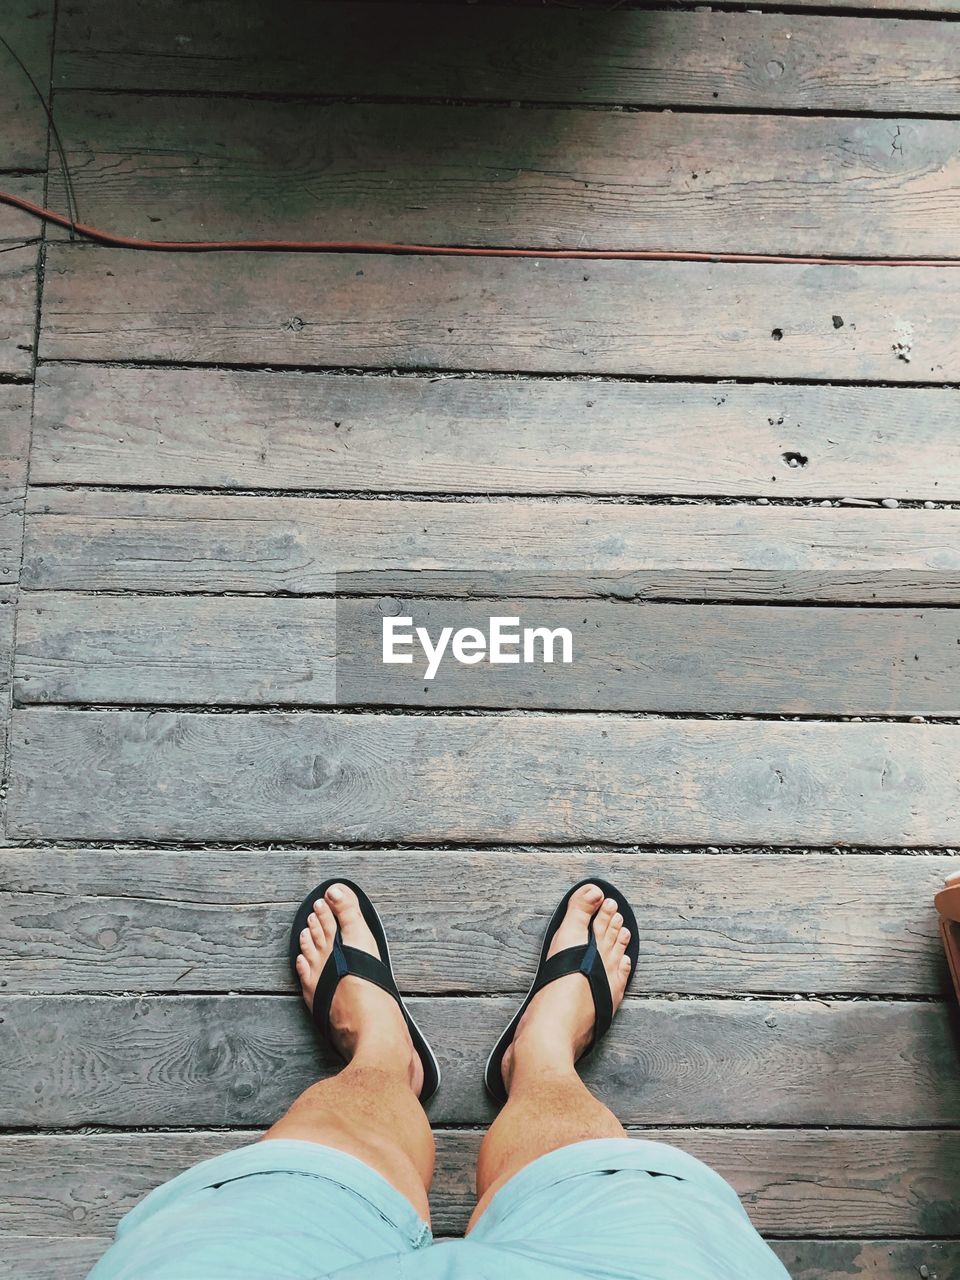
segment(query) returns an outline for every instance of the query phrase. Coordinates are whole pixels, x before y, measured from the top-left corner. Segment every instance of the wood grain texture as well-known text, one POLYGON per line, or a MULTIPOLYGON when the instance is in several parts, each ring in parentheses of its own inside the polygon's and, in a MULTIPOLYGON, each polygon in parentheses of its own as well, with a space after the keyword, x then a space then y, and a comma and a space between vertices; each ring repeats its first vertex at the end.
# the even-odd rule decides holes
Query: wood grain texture
POLYGON ((960 48, 948 25, 900 19, 869 21, 846 17, 627 9, 594 11, 554 6, 549 12, 517 6, 326 4, 321 8, 295 0, 282 0, 267 13, 258 3, 220 1, 200 7, 162 0, 137 19, 135 41, 131 40, 130 19, 107 0, 85 0, 60 14, 57 68, 57 88, 406 97, 412 93, 433 98, 789 109, 945 112, 960 110, 960 48))
POLYGON ((311 594, 350 591, 401 595, 587 597, 826 601, 852 603, 953 604, 960 586, 960 510, 664 505, 515 500, 461 502, 351 499, 34 489, 28 501, 22 582, 26 589, 311 594))
MULTIPOLYGON (((4 121, 0 140, 0 169, 21 170, 43 170, 47 163, 47 120, 43 106, 24 72, 4 49, 0 58, 0 117, 4 121)), ((50 61, 54 6, 52 0, 5 0, 3 8, 3 31, 6 39, 24 64, 43 95, 48 98, 50 87, 50 61)), ((9 191, 11 179, 5 176, 1 184, 9 191)))
POLYGON ((960 289, 956 272, 928 267, 763 266, 702 263, 431 258, 367 255, 214 254, 210 255, 121 255, 99 246, 58 244, 48 251, 40 351, 44 359, 125 360, 375 368, 446 368, 455 370, 765 378, 930 383, 960 381, 960 289))
POLYGON ((53 364, 38 369, 31 465, 34 482, 259 489, 476 493, 896 498, 960 500, 960 443, 956 433, 957 395, 954 389, 631 382, 497 378, 361 377, 331 374, 53 364))
POLYGON ((960 716, 960 617, 955 609, 928 610, 656 604, 610 601, 511 599, 481 602, 421 599, 158 596, 26 592, 20 598, 15 683, 19 702, 134 705, 285 706, 366 705, 447 708, 504 708, 765 714, 960 716), (488 628, 491 613, 519 618, 521 626, 566 627, 572 635, 572 665, 463 666, 447 661, 429 684, 422 679, 426 658, 408 666, 385 666, 379 661, 384 613, 408 616, 435 638, 444 626, 488 628))
MULTIPOLYGON (((0 205, 0 377, 25 377, 33 372, 38 296, 38 240, 41 234, 41 224, 10 206, 0 205)), ((24 388, 0 385, 0 504, 7 489, 21 484, 19 469, 15 481, 10 478, 11 448, 15 449, 15 460, 26 459, 19 442, 22 436, 19 407, 24 388)), ((36 201, 43 199, 43 176, 36 174, 2 174, 0 178, 0 187, 12 194, 36 201)), ((4 105, 4 94, 11 90, 4 63, 0 77, 0 114, 9 109, 11 120, 17 121, 18 113, 11 104, 4 105)), ((16 153, 19 144, 16 140, 17 129, 14 124, 8 136, 16 153)), ((0 138, 0 157, 8 139, 5 135, 0 138)), ((0 47, 0 59, 9 58, 7 52, 0 47)), ((42 7, 30 6, 40 14, 42 7)), ((0 531, 0 548, 4 542, 0 531)), ((26 410, 29 418, 29 396, 26 410)))
MULTIPOLYGON (((0 245, 4 250, 17 243, 36 240, 42 233, 41 224, 26 213, 3 203, 0 207, 0 245)), ((6 192, 37 202, 42 202, 44 185, 43 174, 17 172, 0 174, 0 185, 6 192)), ((3 82, 0 80, 0 94, 3 90, 3 82)))
POLYGON ((0 1257, 0 1279, 5 1280, 21 1280, 26 1275, 32 1280, 83 1280, 111 1243, 110 1237, 85 1236, 81 1237, 45 1237, 5 1233, 2 1238, 4 1253, 0 1257))
MULTIPOLYGON (((932 1131, 838 1131, 630 1129, 631 1137, 669 1143, 707 1162, 734 1185, 759 1231, 801 1239, 779 1241, 775 1248, 789 1251, 803 1265, 811 1265, 814 1258, 855 1257, 861 1243, 844 1244, 822 1237, 888 1233, 911 1237, 952 1231, 951 1203, 960 1161, 960 1142, 955 1134, 932 1131)), ((7 1241, 9 1232, 67 1242, 109 1237, 117 1220, 155 1185, 189 1166, 256 1140, 259 1131, 195 1132, 176 1133, 8 1136, 0 1138, 0 1169, 8 1194, 0 1211, 0 1241, 7 1241)), ((472 1208, 473 1169, 482 1133, 440 1130, 436 1133, 438 1168, 431 1200, 435 1235, 462 1234, 472 1208)), ((939 1253, 921 1239, 910 1245, 909 1257, 925 1258, 933 1274, 939 1259, 953 1258, 954 1242, 944 1242, 939 1253)), ((906 1242, 890 1242, 883 1246, 897 1252, 906 1242)))
POLYGON ((771 1241, 772 1247, 787 1268, 793 1280, 855 1280, 859 1277, 871 1280, 902 1280, 915 1274, 929 1276, 929 1280, 948 1280, 960 1269, 960 1242, 953 1240, 902 1241, 881 1239, 868 1241, 771 1241))
MULTIPOLYGON (((583 1066, 584 1079, 624 1123, 802 1125, 905 1127, 956 1126, 960 1116, 960 1086, 951 1006, 924 1002, 657 1000, 631 997, 619 1013, 616 1029, 583 1066)), ((8 1068, 0 1080, 0 1122, 9 1127, 70 1128, 85 1125, 154 1127, 261 1126, 271 1123, 315 1079, 339 1068, 328 1050, 318 1047, 300 996, 2 997, 8 1068)), ((482 1083, 482 1062, 516 1007, 516 997, 410 999, 410 1010, 439 1055, 445 1084, 428 1109, 433 1123, 482 1124, 494 1115, 482 1083)))
MULTIPOLYGON (((32 388, 27 385, 0 385, 0 605, 11 603, 14 597, 14 589, 19 577, 21 557, 24 502, 27 472, 27 458, 30 440, 32 388)), ((0 656, 0 670, 4 662, 0 656)), ((10 651, 8 647, 5 651, 9 658, 10 651)))
MULTIPOLYGON (((8 602, 0 601, 0 777, 5 783, 8 772, 8 751, 9 723, 12 700, 12 685, 11 674, 15 629, 15 607, 12 601, 8 602)), ((5 828, 6 790, 5 785, 0 794, 0 832, 5 828)))
POLYGON ((30 439, 30 426, 32 395, 32 387, 25 385, 0 385, 0 490, 22 492, 26 487, 27 457, 30 439))
MULTIPOLYGON (((960 235, 960 121, 638 112, 418 104, 287 103, 207 97, 168 98, 69 93, 57 97, 57 113, 77 196, 87 222, 154 239, 333 239, 552 248, 694 250, 882 256, 956 256, 960 235)), ((50 176, 52 204, 63 208, 67 195, 55 167, 50 176)))
MULTIPOLYGON (((18 699, 28 703, 65 702, 196 705, 333 705, 337 700, 337 610, 349 607, 330 598, 300 599, 245 597, 94 596, 75 593, 24 594, 20 602, 20 660, 15 675, 18 699)), ((372 627, 375 601, 367 608, 349 606, 350 615, 362 613, 372 627)))
POLYGON ((32 387, 25 385, 0 385, 0 780, 0 831, 5 818, 8 739, 12 689, 16 599, 22 556, 22 539, 31 419, 32 387))
POLYGON ((960 732, 955 725, 638 719, 627 716, 516 714, 420 716, 320 713, 186 713, 25 708, 13 712, 7 834, 17 838, 463 842, 568 842, 914 846, 950 843, 960 821, 960 732))
POLYGON ((6 956, 5 993, 151 991, 288 991, 290 982, 286 943, 291 920, 305 893, 323 877, 340 874, 366 886, 383 918, 401 988, 418 993, 526 993, 548 917, 568 886, 594 873, 611 879, 635 906, 642 942, 635 978, 637 991, 664 993, 808 992, 939 995, 948 989, 931 900, 957 859, 876 855, 636 853, 402 851, 218 851, 214 856, 156 849, 146 853, 23 848, 0 850, 0 949, 6 956), (510 907, 501 906, 504 881, 510 884, 510 907))
POLYGON ((906 1275, 929 1276, 929 1280, 950 1280, 960 1266, 960 1243, 955 1240, 771 1240, 772 1248, 794 1280, 855 1280, 858 1276, 875 1280, 903 1280, 906 1275))
POLYGON ((0 376, 23 377, 29 375, 33 369, 38 282, 37 269, 38 252, 36 244, 26 244, 21 247, 14 244, 0 253, 0 376))

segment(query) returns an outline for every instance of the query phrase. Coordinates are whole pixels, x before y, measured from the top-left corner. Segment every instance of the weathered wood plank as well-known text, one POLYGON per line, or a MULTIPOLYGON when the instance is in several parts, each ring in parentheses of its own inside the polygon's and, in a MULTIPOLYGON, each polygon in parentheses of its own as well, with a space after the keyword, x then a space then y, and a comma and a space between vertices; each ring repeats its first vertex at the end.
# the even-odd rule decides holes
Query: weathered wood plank
MULTIPOLYGON (((10 713, 12 702, 11 660, 14 646, 15 622, 15 608, 13 602, 0 600, 0 776, 5 782, 7 775, 7 761, 10 713)), ((0 831, 4 830, 6 802, 6 787, 0 794, 0 831)))
POLYGON ((320 498, 34 489, 28 500, 22 585, 30 589, 160 592, 235 592, 311 594, 345 591, 449 596, 630 597, 733 600, 784 600, 914 604, 955 603, 960 582, 960 510, 949 510, 622 504, 564 501, 379 501, 320 498))
MULTIPOLYGON (((960 121, 638 112, 418 104, 282 103, 209 97, 167 98, 71 93, 57 97, 58 118, 84 220, 128 234, 167 239, 242 238, 363 240, 553 248, 698 250, 928 257, 956 256, 960 235, 960 121)), ((51 167, 51 202, 64 207, 67 197, 56 166, 51 167)), ((953 86, 960 107, 960 75, 953 86)))
POLYGON ((351 375, 199 369, 51 365, 38 370, 31 465, 34 482, 302 490, 651 495, 960 499, 960 443, 957 438, 958 394, 954 389, 591 381, 495 378, 356 377, 351 375))
POLYGON ((0 1257, 0 1280, 22 1280, 25 1275, 32 1280, 83 1280, 111 1243, 110 1236, 65 1237, 61 1236, 46 1237, 4 1233, 2 1237, 3 1253, 0 1257))
MULTIPOLYGON (((901 0, 892 8, 893 0, 865 0, 864 4, 856 0, 827 0, 826 4, 817 0, 797 0, 797 8, 808 8, 833 10, 853 9, 858 13, 869 11, 876 11, 878 15, 889 14, 896 17, 899 13, 922 12, 938 15, 950 16, 958 12, 958 0, 901 0)), ((757 10, 774 8, 780 0, 760 0, 757 10)), ((595 3, 599 0, 586 0, 587 5, 595 3)), ((681 0, 685 5, 693 0, 681 0)), ((461 0, 449 0, 456 3, 461 0)))
MULTIPOLYGON (((26 376, 33 371, 38 292, 38 240, 42 231, 40 224, 25 214, 6 205, 0 205, 0 376, 26 376)), ((0 504, 7 489, 20 486, 19 470, 16 479, 10 479, 11 441, 16 440, 16 459, 24 458, 19 443, 21 436, 19 403, 23 388, 0 386, 0 504)), ((43 200, 43 177, 37 174, 0 174, 0 188, 35 201, 43 200)), ((15 111, 13 106, 4 107, 4 95, 10 86, 7 79, 0 75, 0 119, 5 110, 15 111)), ((0 561, 6 557, 2 554, 3 536, 0 532, 0 561)), ((0 64, 8 55, 0 46, 0 64)), ((0 156, 6 139, 5 135, 0 141, 0 156)), ((9 137, 15 139, 17 130, 13 128, 9 137)), ((42 14, 40 6, 30 6, 42 14)))
MULTIPOLYGON (((777 1244, 804 1265, 813 1263, 810 1257, 856 1256, 860 1241, 844 1244, 819 1237, 892 1233, 911 1237, 954 1230, 951 1203, 960 1165, 960 1134, 940 1131, 843 1131, 630 1129, 631 1137, 671 1143, 706 1161, 736 1187, 759 1231, 785 1236, 813 1236, 777 1244)), ((7 1194, 0 1208, 0 1240, 9 1240, 8 1231, 67 1243, 110 1235, 115 1224, 149 1189, 193 1164, 256 1140, 260 1131, 8 1136, 0 1138, 0 1168, 7 1194)), ((438 1161, 432 1196, 434 1234, 460 1234, 465 1230, 473 1202, 473 1169, 482 1133, 440 1130, 436 1133, 438 1161)), ((927 1241, 917 1240, 908 1256, 926 1258, 932 1275, 939 1259, 954 1255, 930 1250, 927 1241)), ((880 1246, 894 1250, 904 1246, 891 1241, 880 1246)))
POLYGON ((359 613, 362 605, 331 600, 246 597, 95 596, 66 593, 45 593, 20 597, 20 656, 15 674, 18 699, 28 703, 65 702, 202 705, 333 705, 337 700, 337 608, 359 613))
MULTIPOLYGON (((960 1087, 951 1006, 925 1002, 657 1000, 630 998, 618 1016, 617 1027, 584 1065, 584 1077, 624 1123, 941 1127, 960 1122, 960 1087)), ((338 1065, 316 1042, 300 997, 226 996, 123 997, 2 997, 7 1068, 0 1083, 0 1122, 11 1127, 266 1125, 272 1122, 303 1088, 338 1065)), ((429 1110, 435 1123, 480 1124, 494 1115, 482 1083, 482 1062, 516 1004, 515 997, 411 999, 411 1011, 437 1051, 445 1081, 429 1110)))
POLYGON ((437 258, 366 255, 213 254, 209 255, 123 255, 99 246, 59 244, 47 253, 41 352, 44 359, 153 360, 200 363, 473 369, 490 371, 777 378, 929 383, 960 381, 960 284, 956 272, 932 267, 757 266, 701 263, 437 258))
POLYGON ((946 991, 942 951, 930 902, 957 859, 804 853, 775 855, 669 853, 587 855, 565 852, 223 851, 214 856, 161 850, 145 853, 17 848, 0 851, 0 950, 5 956, 5 992, 288 991, 291 985, 285 947, 291 919, 305 892, 323 876, 341 874, 366 886, 384 920, 402 988, 426 994, 527 992, 548 915, 567 887, 595 871, 616 883, 635 906, 642 939, 635 980, 637 991, 656 993, 810 992, 933 995, 946 991), (500 905, 506 875, 510 884, 510 908, 500 905))
MULTIPOLYGON (((24 499, 27 471, 27 460, 30 438, 32 389, 29 385, 0 385, 0 605, 11 602, 20 571, 24 499)), ((0 644, 0 670, 4 663, 3 654, 10 655, 11 650, 0 644)))
MULTIPOLYGON (((0 169, 27 170, 44 170, 47 163, 47 121, 44 109, 28 79, 6 49, 0 49, 0 117, 4 121, 0 140, 0 169)), ((50 60, 54 6, 52 0, 5 0, 3 8, 4 36, 26 67, 44 96, 48 98, 50 87, 50 60)), ((0 185, 9 191, 11 179, 4 176, 0 185)))
POLYGON ((225 0, 186 9, 174 0, 151 4, 131 41, 130 19, 107 0, 84 0, 61 13, 58 36, 57 88, 145 90, 439 98, 788 109, 942 112, 960 111, 960 47, 948 25, 899 19, 868 21, 846 17, 627 9, 594 11, 552 7, 550 12, 511 5, 326 4, 321 8, 295 0, 282 0, 268 12, 258 3, 225 0), (323 46, 321 63, 310 51, 323 46))
POLYGON ((386 666, 379 661, 384 610, 408 616, 436 637, 444 625, 488 627, 491 602, 363 599, 109 595, 28 591, 20 599, 15 680, 19 702, 134 705, 289 706, 368 705, 767 714, 960 716, 960 617, 955 609, 912 611, 886 609, 648 604, 609 601, 500 599, 494 612, 520 619, 520 626, 566 627, 572 635, 572 665, 443 666, 429 684, 422 679, 426 658, 408 666, 386 666))
MULTIPOLYGON (((958 12, 958 0, 899 0, 892 9, 893 0, 865 0, 864 4, 856 0, 829 0, 825 3, 821 3, 817 0, 797 0, 796 7, 833 10, 853 9, 858 13, 865 11, 876 11, 878 15, 888 14, 895 16, 901 13, 922 12, 938 15, 950 16, 958 12)), ((757 10, 773 8, 782 0, 760 0, 757 10)), ((587 5, 595 3, 599 0, 586 0, 587 5)), ((682 0, 683 5, 693 0, 682 0)), ((461 0, 448 0, 455 3, 461 0)))
POLYGON ((26 244, 22 246, 11 246, 0 253, 0 375, 28 376, 33 368, 37 303, 38 279, 37 271, 38 249, 36 244, 26 244))
POLYGON ((955 839, 960 813, 960 730, 955 725, 638 719, 629 716, 557 715, 416 716, 322 713, 255 713, 220 714, 27 708, 13 711, 7 833, 18 838, 373 841, 691 843, 909 845, 947 844, 955 839))
POLYGON ((960 1269, 960 1242, 953 1240, 925 1240, 919 1241, 881 1240, 847 1242, 806 1240, 796 1242, 773 1240, 771 1244, 794 1280, 868 1280, 899 1280, 916 1275, 934 1280, 947 1280, 960 1269))
POLYGON ((25 385, 0 385, 0 489, 21 491, 26 487, 27 457, 30 435, 30 422, 32 398, 32 387, 25 385))
MULTIPOLYGON (((21 488, 0 485, 0 604, 7 604, 12 601, 20 566, 24 515, 24 495, 21 488)), ((12 648, 6 648, 3 652, 9 657, 12 648)))
MULTIPOLYGON (((8 244, 39 238, 42 233, 41 224, 24 212, 4 203, 0 208, 0 243, 5 249, 8 244)), ((0 186, 5 191, 38 202, 43 199, 43 175, 30 173, 0 173, 0 186)))
MULTIPOLYGON (((950 1280, 960 1266, 960 1242, 949 1240, 773 1240, 770 1245, 789 1269, 795 1280, 854 1280, 858 1277, 871 1280, 902 1280, 906 1276, 927 1274, 931 1280, 950 1280), (926 1273, 920 1272, 920 1266, 926 1266, 926 1273)), ((0 1257, 0 1279, 5 1280, 22 1280, 26 1270, 32 1280, 82 1280, 110 1243, 110 1237, 50 1237, 13 1235, 3 1237, 7 1253, 0 1257)))
MULTIPOLYGON (((32 387, 14 384, 0 386, 0 778, 6 780, 9 719, 11 698, 17 586, 21 565, 24 506, 31 419, 32 387)), ((5 787, 0 792, 0 831, 5 817, 5 787)))

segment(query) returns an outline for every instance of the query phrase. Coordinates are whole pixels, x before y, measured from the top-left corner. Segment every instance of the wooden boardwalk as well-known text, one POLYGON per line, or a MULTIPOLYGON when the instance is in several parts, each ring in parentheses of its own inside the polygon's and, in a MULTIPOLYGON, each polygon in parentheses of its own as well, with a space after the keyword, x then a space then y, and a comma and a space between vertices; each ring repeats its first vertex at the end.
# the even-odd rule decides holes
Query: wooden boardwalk
MULTIPOLYGON (((361 879, 383 912, 403 985, 441 1056, 435 1226, 461 1231, 471 1208, 471 1163, 490 1112, 479 1074, 487 1051, 530 976, 539 934, 572 879, 603 872, 629 892, 643 931, 635 992, 587 1075, 631 1129, 674 1141, 721 1169, 797 1280, 946 1280, 960 1274, 960 1046, 931 906, 960 838, 960 271, 940 268, 342 256, 136 254, 80 243, 0 205, 0 806, 0 1280, 81 1280, 125 1210, 160 1179, 258 1133, 329 1060, 312 1040, 285 964, 286 930, 303 892, 328 873, 361 879), (345 636, 372 626, 393 596, 422 619, 443 621, 453 583, 469 584, 458 617, 482 621, 497 598, 551 626, 577 613, 580 659, 557 676, 514 668, 495 687, 464 667, 432 685, 361 669, 344 704, 345 636)), ((140 8, 99 0, 6 0, 2 32, 51 98, 82 221, 153 238, 311 237, 495 245, 960 258, 960 2, 956 0, 750 0, 756 10, 676 6, 164 0, 140 8)), ((69 193, 40 103, 0 49, 0 187, 65 209, 69 193)))

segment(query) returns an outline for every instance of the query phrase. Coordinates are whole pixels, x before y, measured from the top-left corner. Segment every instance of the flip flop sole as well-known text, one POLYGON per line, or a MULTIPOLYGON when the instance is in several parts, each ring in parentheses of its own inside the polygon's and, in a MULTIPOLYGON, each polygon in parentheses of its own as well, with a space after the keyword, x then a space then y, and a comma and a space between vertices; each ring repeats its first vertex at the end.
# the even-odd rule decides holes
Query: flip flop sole
MULTIPOLYGON (((389 970, 392 978, 396 982, 385 931, 378 913, 369 897, 357 884, 343 877, 332 877, 320 884, 304 899, 295 916, 290 935, 290 961, 295 979, 300 982, 295 966, 296 959, 300 952, 299 938, 313 909, 314 902, 323 898, 332 885, 341 884, 352 890, 357 896, 363 916, 378 946, 380 958, 389 970)), ((423 1066, 424 1080, 420 1095, 420 1103, 425 1103, 436 1093, 440 1083, 440 1066, 432 1049, 401 997, 400 1006, 415 1048, 423 1066)))
MULTIPOLYGON (((594 884, 602 890, 605 896, 616 900, 625 925, 630 931, 631 937, 626 953, 632 964, 626 986, 628 990, 635 974, 639 952, 639 932, 636 917, 624 894, 609 882, 598 877, 586 877, 569 890, 556 909, 547 927, 541 949, 537 970, 527 995, 490 1054, 485 1067, 484 1080, 487 1091, 498 1104, 503 1105, 507 1098, 502 1076, 502 1061, 507 1049, 512 1042, 518 1025, 532 999, 535 986, 553 940, 566 914, 570 899, 579 889, 588 884, 594 884)), ((595 1045, 582 1055, 581 1060, 591 1053, 595 1045)))

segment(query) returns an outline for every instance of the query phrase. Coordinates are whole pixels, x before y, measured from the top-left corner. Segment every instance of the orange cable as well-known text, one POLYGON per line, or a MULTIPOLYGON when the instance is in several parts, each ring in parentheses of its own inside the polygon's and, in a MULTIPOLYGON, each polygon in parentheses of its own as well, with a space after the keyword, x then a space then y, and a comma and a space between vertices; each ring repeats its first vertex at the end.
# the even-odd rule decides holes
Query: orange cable
POLYGON ((879 257, 869 258, 679 250, 654 250, 544 249, 497 247, 477 247, 380 241, 298 240, 243 240, 197 241, 156 240, 117 234, 83 223, 9 192, 0 191, 0 203, 11 206, 41 220, 55 224, 85 239, 110 247, 159 252, 188 252, 249 251, 307 253, 377 253, 433 256, 553 259, 677 261, 754 264, 874 266, 947 268, 960 266, 960 259, 902 258, 879 257))

